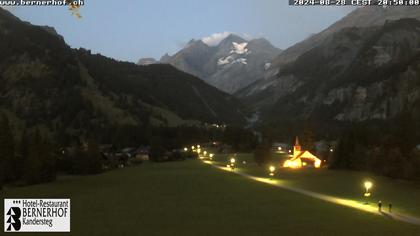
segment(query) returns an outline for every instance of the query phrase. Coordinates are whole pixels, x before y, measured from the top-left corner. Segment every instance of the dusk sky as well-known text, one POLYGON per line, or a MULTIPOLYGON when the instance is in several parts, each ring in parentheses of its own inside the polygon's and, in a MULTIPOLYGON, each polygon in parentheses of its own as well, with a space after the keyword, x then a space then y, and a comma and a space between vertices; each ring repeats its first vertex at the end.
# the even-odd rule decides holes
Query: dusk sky
POLYGON ((153 57, 158 58, 167 52, 172 54, 181 48, 191 39, 200 39, 216 33, 232 32, 242 36, 258 38, 263 37, 271 41, 275 46, 284 49, 303 39, 325 28, 350 12, 353 8, 345 7, 297 7, 289 6, 287 0, 152 0, 129 0, 121 1, 99 0, 91 1, 87 0, 85 6, 81 8, 80 12, 83 18, 79 20, 72 16, 66 7, 23 7, 11 9, 13 13, 21 19, 37 25, 46 25, 53 26, 65 39, 68 44, 73 47, 83 47, 116 59, 135 62, 141 57, 153 57))

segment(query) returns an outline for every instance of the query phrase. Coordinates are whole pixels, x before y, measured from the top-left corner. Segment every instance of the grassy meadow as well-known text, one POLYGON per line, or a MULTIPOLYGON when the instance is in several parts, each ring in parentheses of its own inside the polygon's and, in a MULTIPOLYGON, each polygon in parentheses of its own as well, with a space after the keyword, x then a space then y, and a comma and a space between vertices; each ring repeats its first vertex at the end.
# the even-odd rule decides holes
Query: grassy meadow
MULTIPOLYGON (((363 197, 364 189, 363 182, 368 181, 373 182, 372 195, 368 200, 370 204, 376 205, 378 201, 382 201, 384 205, 384 209, 388 209, 388 204, 392 203, 394 212, 402 213, 420 217, 420 183, 401 180, 396 180, 372 174, 373 173, 352 171, 319 169, 304 169, 294 170, 281 168, 282 164, 287 156, 286 154, 275 153, 272 164, 277 168, 275 178, 281 179, 287 185, 334 196, 363 202, 367 200, 363 197)), ((248 153, 236 154, 238 166, 238 170, 252 175, 264 177, 268 177, 268 167, 258 167, 253 161, 253 155, 248 153), (241 163, 246 160, 246 165, 241 163)), ((224 166, 233 155, 220 155, 216 159, 216 163, 224 166)))
MULTIPOLYGON (((190 160, 182 162, 158 164, 148 163, 138 167, 122 169, 95 176, 61 177, 54 183, 18 188, 8 188, 0 192, 1 198, 71 198, 71 235, 145 235, 149 236, 156 235, 338 235, 420 235, 420 227, 392 220, 314 199, 284 190, 249 180, 234 174, 218 170, 199 161, 190 160)), ((325 181, 326 175, 320 175, 320 181, 325 181)), ((304 174, 299 178, 304 178, 304 174)))

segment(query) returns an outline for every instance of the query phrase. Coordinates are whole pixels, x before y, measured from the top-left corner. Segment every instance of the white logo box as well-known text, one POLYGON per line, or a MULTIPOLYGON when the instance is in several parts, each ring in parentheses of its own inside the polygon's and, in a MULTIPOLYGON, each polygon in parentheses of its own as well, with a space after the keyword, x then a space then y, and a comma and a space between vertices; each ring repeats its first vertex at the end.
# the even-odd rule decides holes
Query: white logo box
POLYGON ((70 207, 71 209, 70 199, 4 199, 4 232, 8 233, 11 232, 70 232, 70 207))

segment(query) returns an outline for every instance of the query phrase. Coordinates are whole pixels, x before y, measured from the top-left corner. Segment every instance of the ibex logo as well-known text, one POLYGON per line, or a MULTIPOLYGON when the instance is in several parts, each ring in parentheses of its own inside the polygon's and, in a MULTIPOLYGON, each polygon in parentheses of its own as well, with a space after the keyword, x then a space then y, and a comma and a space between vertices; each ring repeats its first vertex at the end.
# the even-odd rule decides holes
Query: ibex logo
POLYGON ((8 217, 6 224, 7 224, 6 228, 7 227, 6 231, 10 232, 11 231, 19 231, 21 228, 21 220, 20 222, 21 214, 21 209, 18 207, 11 207, 8 211, 6 215, 7 219, 8 217))

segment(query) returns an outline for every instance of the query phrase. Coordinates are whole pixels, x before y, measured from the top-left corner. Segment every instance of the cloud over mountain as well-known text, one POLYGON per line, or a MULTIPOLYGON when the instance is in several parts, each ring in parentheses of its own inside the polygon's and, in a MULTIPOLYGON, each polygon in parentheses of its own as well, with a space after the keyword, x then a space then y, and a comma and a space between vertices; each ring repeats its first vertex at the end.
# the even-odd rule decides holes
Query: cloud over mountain
POLYGON ((216 46, 223 40, 228 37, 231 33, 226 31, 225 32, 219 33, 215 33, 207 37, 202 38, 202 41, 209 46, 216 46))

